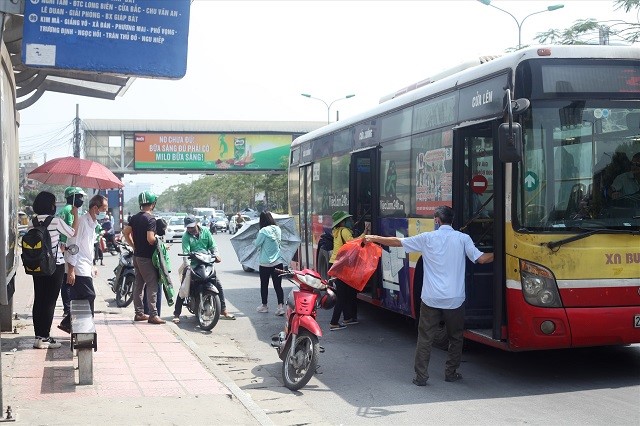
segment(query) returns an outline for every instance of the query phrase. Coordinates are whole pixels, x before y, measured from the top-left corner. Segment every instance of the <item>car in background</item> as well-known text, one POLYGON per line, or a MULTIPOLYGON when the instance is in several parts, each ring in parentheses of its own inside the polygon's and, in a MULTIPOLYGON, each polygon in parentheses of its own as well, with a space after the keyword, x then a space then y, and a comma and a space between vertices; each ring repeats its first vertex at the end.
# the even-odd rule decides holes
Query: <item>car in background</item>
POLYGON ((224 213, 221 214, 216 212, 216 213, 213 220, 215 225, 216 231, 227 231, 229 227, 229 221, 224 214, 224 213))
POLYGON ((168 224, 165 235, 165 241, 172 242, 176 239, 181 240, 185 232, 184 221, 184 217, 180 216, 174 216, 168 219, 168 224))

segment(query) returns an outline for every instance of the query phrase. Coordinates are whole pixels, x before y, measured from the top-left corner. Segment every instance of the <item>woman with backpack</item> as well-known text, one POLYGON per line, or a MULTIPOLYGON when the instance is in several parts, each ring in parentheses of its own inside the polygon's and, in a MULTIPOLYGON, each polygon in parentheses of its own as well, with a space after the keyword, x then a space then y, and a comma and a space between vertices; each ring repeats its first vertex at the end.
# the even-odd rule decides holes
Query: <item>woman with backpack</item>
MULTIPOLYGON (((345 329, 348 324, 358 324, 357 313, 357 291, 337 278, 336 283, 336 290, 337 298, 330 324, 330 331, 345 329), (340 315, 344 315, 344 322, 340 322, 340 315)), ((352 231, 354 227, 352 216, 345 211, 336 211, 332 216, 333 251, 329 263, 330 268, 335 261, 338 251, 346 242, 354 239, 352 231)), ((363 234, 354 238, 360 238, 369 232, 369 225, 366 223, 363 234)))
POLYGON ((261 296, 262 304, 257 307, 257 312, 262 313, 268 313, 267 301, 268 297, 269 278, 271 277, 277 297, 278 306, 274 315, 281 316, 285 315, 284 302, 284 294, 281 283, 283 278, 274 270, 283 268, 283 259, 281 255, 281 230, 277 225, 271 214, 264 211, 260 213, 259 222, 260 229, 254 243, 260 252, 259 263, 259 269, 261 288, 261 296))
MULTIPOLYGON (((56 349, 62 345, 49 336, 56 304, 65 272, 64 258, 59 246, 60 234, 69 237, 73 237, 78 227, 78 208, 73 206, 71 212, 74 218, 72 227, 59 217, 54 217, 56 210, 56 196, 50 192, 42 191, 35 198, 33 204, 33 210, 36 215, 29 224, 29 230, 35 227, 34 222, 37 221, 40 226, 48 222, 47 229, 51 244, 51 251, 56 263, 55 271, 50 275, 40 275, 33 272, 34 297, 32 313, 35 337, 33 347, 39 349, 56 349)), ((25 241, 23 236, 23 248, 25 241)))

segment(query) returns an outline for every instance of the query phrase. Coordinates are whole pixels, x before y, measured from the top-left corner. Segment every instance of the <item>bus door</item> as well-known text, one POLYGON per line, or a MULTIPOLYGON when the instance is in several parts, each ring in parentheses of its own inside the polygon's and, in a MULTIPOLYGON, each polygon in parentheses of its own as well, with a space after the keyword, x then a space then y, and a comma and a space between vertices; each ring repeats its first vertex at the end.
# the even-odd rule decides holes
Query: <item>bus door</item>
MULTIPOLYGON (((485 252, 493 252, 496 248, 495 242, 503 238, 500 224, 504 224, 502 210, 498 207, 503 205, 502 163, 494 157, 494 122, 486 122, 475 126, 458 129, 454 132, 453 192, 454 228, 469 234, 479 250, 485 252)), ((494 264, 479 265, 467 260, 466 271, 466 307, 465 328, 469 329, 495 339, 499 337, 502 309, 502 286, 495 287, 494 264)))
POLYGON ((299 228, 302 232, 300 236, 301 241, 300 246, 299 264, 301 269, 306 268, 314 268, 313 249, 313 237, 311 233, 312 221, 311 213, 312 199, 311 187, 312 179, 312 174, 313 164, 301 166, 299 170, 299 182, 300 214, 299 218, 300 224, 299 228))
MULTIPOLYGON (((363 230, 366 223, 370 224, 371 234, 377 233, 377 226, 379 207, 379 203, 375 202, 379 197, 378 184, 379 180, 378 161, 378 148, 357 152, 352 154, 350 164, 349 195, 349 213, 353 215, 355 225, 354 236, 359 235, 363 230)), ((378 276, 379 272, 379 268, 367 284, 361 294, 368 298, 378 299, 379 296, 377 288, 380 281, 378 276)))

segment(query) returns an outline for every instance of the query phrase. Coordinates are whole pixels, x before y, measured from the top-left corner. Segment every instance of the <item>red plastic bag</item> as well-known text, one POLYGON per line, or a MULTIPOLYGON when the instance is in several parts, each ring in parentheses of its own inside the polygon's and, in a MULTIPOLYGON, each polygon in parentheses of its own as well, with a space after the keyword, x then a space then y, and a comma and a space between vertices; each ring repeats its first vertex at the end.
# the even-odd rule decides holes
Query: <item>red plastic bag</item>
POLYGON ((365 286, 377 268, 382 251, 379 245, 369 242, 365 242, 364 239, 355 239, 347 242, 341 246, 337 253, 336 259, 332 266, 327 273, 331 276, 336 277, 358 291, 362 291, 365 286))

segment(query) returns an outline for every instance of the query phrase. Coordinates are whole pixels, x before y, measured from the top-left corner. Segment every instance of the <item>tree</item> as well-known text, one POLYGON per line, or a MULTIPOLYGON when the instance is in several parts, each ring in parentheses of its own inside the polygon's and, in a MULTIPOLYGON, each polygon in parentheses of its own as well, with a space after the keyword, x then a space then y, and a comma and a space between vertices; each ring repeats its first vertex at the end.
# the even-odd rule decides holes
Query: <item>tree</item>
MULTIPOLYGON (((609 44, 609 40, 612 38, 631 44, 638 42, 640 38, 640 23, 637 18, 635 23, 621 20, 600 21, 590 18, 575 21, 573 25, 565 30, 551 29, 545 32, 537 34, 535 38, 540 43, 560 44, 565 45, 588 44, 609 44)), ((623 10, 627 13, 636 11, 635 15, 630 13, 630 17, 638 17, 640 14, 640 0, 614 0, 614 10, 623 10)))
POLYGON ((195 207, 209 207, 212 199, 217 201, 219 206, 224 205, 224 209, 229 215, 248 207, 252 208, 261 207, 280 212, 285 212, 288 200, 287 187, 287 173, 277 174, 245 174, 223 173, 203 177, 191 183, 172 186, 159 195, 156 210, 161 211, 188 212, 195 207), (256 207, 255 196, 260 192, 265 192, 265 205, 256 207))

